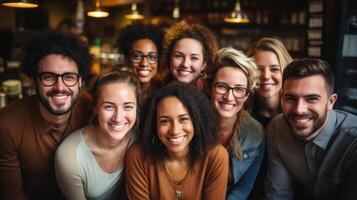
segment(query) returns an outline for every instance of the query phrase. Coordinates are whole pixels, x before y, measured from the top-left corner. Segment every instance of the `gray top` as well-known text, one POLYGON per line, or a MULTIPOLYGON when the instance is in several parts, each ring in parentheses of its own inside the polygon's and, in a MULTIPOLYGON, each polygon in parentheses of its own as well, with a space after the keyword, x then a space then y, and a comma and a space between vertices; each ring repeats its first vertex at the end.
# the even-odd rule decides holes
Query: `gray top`
POLYGON ((296 179, 299 182, 306 188, 310 190, 309 193, 313 194, 316 178, 318 171, 317 166, 322 157, 319 152, 324 152, 326 149, 332 136, 339 130, 355 126, 353 123, 357 120, 356 116, 347 113, 342 111, 333 110, 329 113, 326 125, 321 131, 316 138, 309 142, 305 142, 295 138, 283 115, 280 114, 272 120, 267 129, 268 153, 268 171, 265 182, 266 192, 267 199, 293 199, 293 193, 292 180, 296 179))
MULTIPOLYGON (((76 131, 69 136, 64 141, 59 147, 56 153, 55 164, 57 181, 60 188, 66 199, 76 199, 74 200, 89 199, 102 200, 111 198, 119 187, 122 180, 122 168, 113 173, 107 173, 102 170, 84 139, 82 135, 83 131, 83 128, 76 131)), ((129 145, 133 144, 133 136, 129 145)))

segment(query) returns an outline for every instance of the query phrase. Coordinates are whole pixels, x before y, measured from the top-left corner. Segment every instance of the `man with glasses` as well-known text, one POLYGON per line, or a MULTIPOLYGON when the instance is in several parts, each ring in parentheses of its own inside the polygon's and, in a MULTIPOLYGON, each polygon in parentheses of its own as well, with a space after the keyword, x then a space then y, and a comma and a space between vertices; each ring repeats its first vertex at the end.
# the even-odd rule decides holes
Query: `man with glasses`
POLYGON ((334 77, 331 69, 326 62, 316 59, 295 60, 284 69, 283 75, 282 100, 282 114, 276 116, 269 124, 267 129, 268 151, 268 170, 265 183, 266 191, 266 199, 317 199, 325 200, 334 199, 353 200, 357 199, 357 116, 332 108, 338 96, 334 92, 334 77))
POLYGON ((90 99, 84 95, 80 95, 82 80, 88 72, 91 65, 91 57, 86 46, 75 36, 56 32, 42 32, 31 38, 25 43, 24 50, 25 55, 22 64, 25 73, 33 78, 36 89, 36 95, 10 104, 0 111, 0 199, 63 199, 56 182, 54 170, 54 155, 58 146, 68 134, 85 125, 90 115, 90 99))

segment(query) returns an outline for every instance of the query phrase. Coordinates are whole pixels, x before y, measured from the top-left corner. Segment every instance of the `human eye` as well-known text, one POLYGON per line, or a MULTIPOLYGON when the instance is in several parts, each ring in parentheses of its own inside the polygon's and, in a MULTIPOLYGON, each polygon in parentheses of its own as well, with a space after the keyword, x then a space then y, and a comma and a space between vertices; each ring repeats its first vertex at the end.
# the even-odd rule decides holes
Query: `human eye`
POLYGON ((159 124, 162 125, 169 125, 171 122, 171 120, 167 118, 160 118, 159 120, 159 124))
POLYGON ((280 67, 278 66, 274 67, 273 67, 269 70, 272 70, 270 71, 276 73, 280 73, 280 67))
POLYGON ((130 111, 134 109, 135 108, 134 104, 125 104, 124 107, 125 112, 126 111, 130 111))
POLYGON ((52 81, 56 79, 56 74, 52 73, 42 73, 40 76, 41 79, 45 81, 52 81))
POLYGON ((174 58, 180 59, 183 58, 183 55, 179 53, 174 53, 173 57, 174 55, 174 58))
POLYGON ((137 60, 141 60, 143 56, 143 53, 142 53, 138 51, 134 51, 133 53, 132 51, 131 57, 132 59, 137 60))
POLYGON ((115 108, 115 106, 110 104, 106 104, 103 106, 105 110, 110 111, 114 110, 115 108))
POLYGON ((217 83, 216 86, 217 89, 223 91, 227 91, 228 90, 228 86, 222 83, 217 83))
POLYGON ((179 118, 179 122, 182 123, 186 123, 190 121, 190 117, 188 116, 183 116, 179 118))
POLYGON ((246 88, 242 87, 234 87, 234 91, 238 93, 244 93, 248 90, 246 88))
POLYGON ((151 54, 148 54, 148 59, 151 61, 156 61, 157 59, 157 55, 153 53, 149 53, 151 54))
POLYGON ((78 77, 77 74, 73 73, 68 73, 63 75, 64 80, 69 81, 76 81, 78 77))
POLYGON ((318 97, 313 97, 315 96, 311 97, 307 97, 306 100, 308 103, 315 103, 319 101, 321 99, 318 97))
POLYGON ((284 96, 283 99, 285 102, 291 102, 295 101, 296 98, 292 96, 284 96))

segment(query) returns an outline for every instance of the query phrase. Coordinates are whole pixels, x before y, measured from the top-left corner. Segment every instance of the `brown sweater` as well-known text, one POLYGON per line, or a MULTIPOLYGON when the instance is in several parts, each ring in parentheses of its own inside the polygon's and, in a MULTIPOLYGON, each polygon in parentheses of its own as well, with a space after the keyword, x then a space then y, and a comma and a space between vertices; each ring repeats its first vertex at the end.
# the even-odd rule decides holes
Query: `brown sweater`
MULTIPOLYGON (((126 160, 126 187, 128 198, 135 200, 147 199, 158 200, 172 200, 176 199, 174 187, 171 184, 166 174, 164 167, 160 165, 155 165, 148 159, 144 159, 143 150, 141 144, 135 144, 128 150, 126 160)), ((227 186, 228 168, 229 162, 228 154, 225 148, 219 145, 209 151, 207 156, 202 160, 196 163, 182 183, 182 195, 180 199, 193 200, 197 200, 201 199, 208 200, 221 200, 225 199, 227 186)))
POLYGON ((59 199, 63 198, 59 190, 55 179, 54 166, 54 155, 58 146, 68 134, 85 125, 90 115, 90 100, 88 96, 81 95, 78 103, 73 109, 67 126, 64 132, 59 131, 45 120, 40 114, 37 97, 33 96, 13 103, 9 105, 0 111, 0 199, 59 199))

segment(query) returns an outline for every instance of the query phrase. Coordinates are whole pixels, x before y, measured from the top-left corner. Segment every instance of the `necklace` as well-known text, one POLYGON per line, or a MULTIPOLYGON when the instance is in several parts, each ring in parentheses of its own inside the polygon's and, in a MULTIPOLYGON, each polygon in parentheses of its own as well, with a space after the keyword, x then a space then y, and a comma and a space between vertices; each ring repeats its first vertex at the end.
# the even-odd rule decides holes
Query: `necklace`
POLYGON ((186 179, 189 173, 190 169, 188 169, 185 176, 179 181, 174 181, 169 174, 166 166, 166 163, 164 163, 164 170, 167 177, 171 186, 174 188, 175 192, 175 194, 176 200, 178 200, 182 198, 183 194, 182 188, 184 180, 186 179))

